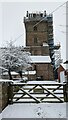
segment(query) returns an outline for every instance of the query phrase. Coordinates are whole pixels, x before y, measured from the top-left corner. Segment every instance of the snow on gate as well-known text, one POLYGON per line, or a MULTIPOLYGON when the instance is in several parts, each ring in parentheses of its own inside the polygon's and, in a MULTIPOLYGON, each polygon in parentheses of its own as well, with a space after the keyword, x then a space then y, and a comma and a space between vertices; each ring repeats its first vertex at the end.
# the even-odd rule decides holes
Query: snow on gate
POLYGON ((60 83, 52 81, 29 81, 26 83, 13 83, 11 86, 11 88, 15 86, 15 88, 19 89, 16 91, 13 90, 13 92, 11 96, 10 95, 11 99, 10 97, 11 103, 41 103, 52 102, 50 103, 54 102, 52 103, 57 102, 64 102, 63 86, 65 84, 61 83, 60 83))

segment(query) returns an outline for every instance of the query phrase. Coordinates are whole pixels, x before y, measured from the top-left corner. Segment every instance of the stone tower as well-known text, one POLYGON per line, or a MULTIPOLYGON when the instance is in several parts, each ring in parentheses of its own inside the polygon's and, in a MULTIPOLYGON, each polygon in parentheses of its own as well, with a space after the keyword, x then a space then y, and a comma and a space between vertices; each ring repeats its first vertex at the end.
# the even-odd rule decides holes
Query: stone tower
MULTIPOLYGON (((54 59, 52 57, 54 52, 53 51, 52 47, 54 46, 53 33, 53 18, 52 14, 47 15, 46 12, 47 11, 41 12, 37 12, 29 13, 27 10, 26 17, 24 17, 24 21, 26 34, 26 48, 29 49, 30 53, 31 51, 31 55, 37 56, 41 55, 39 56, 50 56, 52 64, 54 65, 54 59)), ((50 68, 51 70, 51 67, 50 68)))
POLYGON ((53 33, 53 18, 52 14, 48 15, 47 15, 45 10, 43 14, 42 12, 36 13, 28 13, 28 10, 25 18, 24 16, 24 21, 26 33, 26 46, 30 46, 31 47, 31 51, 32 55, 48 55, 50 52, 50 56, 52 56, 53 52, 53 50, 51 50, 52 46, 54 46, 53 33))

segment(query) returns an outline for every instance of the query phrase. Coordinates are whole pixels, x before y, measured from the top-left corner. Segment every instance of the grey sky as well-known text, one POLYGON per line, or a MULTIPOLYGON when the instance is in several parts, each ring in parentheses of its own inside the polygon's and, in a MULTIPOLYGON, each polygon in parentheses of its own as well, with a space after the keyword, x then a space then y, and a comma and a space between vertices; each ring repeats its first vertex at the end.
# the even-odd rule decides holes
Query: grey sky
MULTIPOLYGON (((2 24, 2 34, 0 38, 0 46, 2 46, 6 45, 6 41, 8 41, 12 39, 13 40, 14 40, 22 34, 23 34, 15 43, 15 45, 23 45, 21 46, 25 45, 25 28, 23 23, 23 19, 25 15, 26 17, 26 11, 28 10, 29 12, 38 11, 42 11, 46 10, 48 14, 52 12, 56 8, 65 2, 13 2, 7 3, 9 2, 5 2, 3 3, 2 4, 2 22, 1 20, 2 24)), ((65 60, 66 56, 66 29, 65 25, 66 23, 66 10, 65 12, 66 8, 65 5, 61 7, 58 10, 53 13, 53 22, 54 26, 53 31, 54 29, 54 39, 55 43, 59 43, 60 41, 61 47, 62 58, 65 60)), ((1 14, 1 10, 0 12, 1 14)))

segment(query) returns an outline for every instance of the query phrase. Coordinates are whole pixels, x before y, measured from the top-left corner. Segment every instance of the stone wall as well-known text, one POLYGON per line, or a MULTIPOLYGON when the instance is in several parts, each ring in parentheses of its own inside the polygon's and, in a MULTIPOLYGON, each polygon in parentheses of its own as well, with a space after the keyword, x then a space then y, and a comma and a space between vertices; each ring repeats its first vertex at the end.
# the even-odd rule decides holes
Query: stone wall
POLYGON ((4 109, 8 104, 8 83, 4 83, 6 82, 2 83, 0 81, 0 111, 4 109))

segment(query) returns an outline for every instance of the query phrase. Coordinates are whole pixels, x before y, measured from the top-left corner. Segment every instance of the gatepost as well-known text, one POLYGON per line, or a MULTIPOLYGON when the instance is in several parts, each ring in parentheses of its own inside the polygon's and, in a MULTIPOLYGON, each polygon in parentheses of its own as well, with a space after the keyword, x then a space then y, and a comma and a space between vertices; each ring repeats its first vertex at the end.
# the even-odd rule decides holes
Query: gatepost
POLYGON ((11 82, 10 81, 8 88, 8 104, 12 104, 13 102, 13 86, 11 82))

